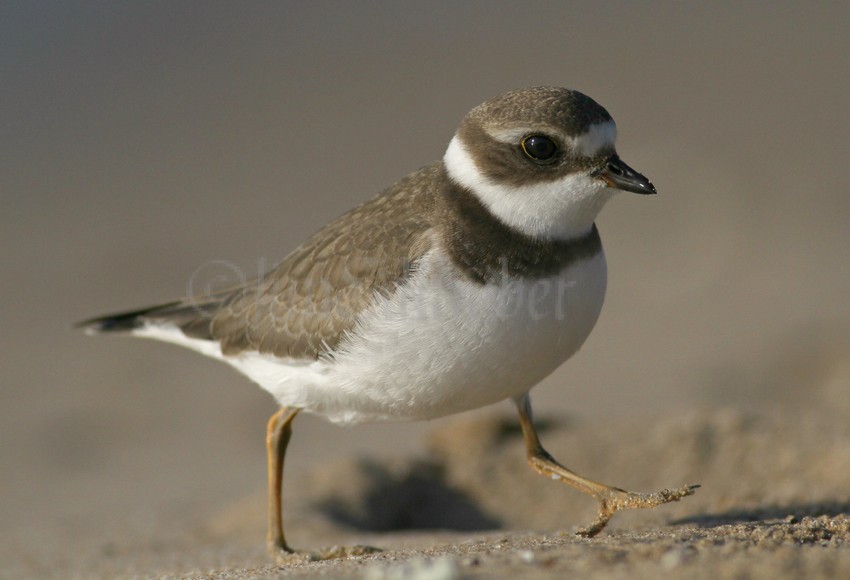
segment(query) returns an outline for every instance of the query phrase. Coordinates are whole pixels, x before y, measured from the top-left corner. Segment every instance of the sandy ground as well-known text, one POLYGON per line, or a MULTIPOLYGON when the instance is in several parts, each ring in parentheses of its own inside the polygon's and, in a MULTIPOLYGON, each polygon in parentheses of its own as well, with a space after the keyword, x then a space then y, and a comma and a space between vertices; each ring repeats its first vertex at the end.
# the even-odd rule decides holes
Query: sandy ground
POLYGON ((403 0, 390 3, 0 2, 0 353, 0 577, 265 577, 319 574, 368 578, 543 577, 849 577, 850 480, 850 173, 846 169, 850 140, 848 3, 535 2, 435 3, 403 0), (275 409, 268 396, 220 364, 168 345, 121 339, 92 339, 70 330, 73 322, 105 312, 157 303, 264 272, 318 227, 413 170, 440 157, 459 120, 472 106, 507 89, 542 84, 570 86, 597 98, 618 121, 620 156, 655 182, 657 197, 620 195, 609 203, 598 221, 610 270, 603 316, 581 352, 532 391, 545 447, 566 465, 590 477, 640 492, 700 482, 696 496, 658 510, 617 515, 603 535, 587 541, 571 533, 594 516, 593 501, 528 469, 509 404, 429 423, 338 428, 311 416, 298 417, 288 458, 285 496, 290 540, 301 548, 363 542, 386 551, 356 560, 274 568, 265 554, 265 420, 275 409))
POLYGON ((691 498, 650 511, 620 513, 600 536, 590 539, 575 537, 574 530, 594 516, 592 501, 525 468, 522 441, 512 419, 495 413, 454 422, 431 434, 427 453, 415 459, 361 460, 329 464, 299 478, 286 497, 289 537, 299 547, 360 544, 383 548, 378 554, 340 560, 273 565, 263 552, 264 494, 251 494, 190 525, 157 523, 154 534, 94 536, 89 530, 68 539, 69 546, 86 547, 82 552, 39 550, 39 544, 5 546, 3 576, 84 577, 174 577, 239 578, 305 576, 368 578, 561 577, 571 573, 591 577, 657 578, 775 577, 838 578, 850 575, 850 432, 845 413, 806 409, 748 414, 726 408, 618 422, 542 421, 548 449, 570 457, 569 465, 602 479, 642 491, 697 480, 704 486, 691 498))

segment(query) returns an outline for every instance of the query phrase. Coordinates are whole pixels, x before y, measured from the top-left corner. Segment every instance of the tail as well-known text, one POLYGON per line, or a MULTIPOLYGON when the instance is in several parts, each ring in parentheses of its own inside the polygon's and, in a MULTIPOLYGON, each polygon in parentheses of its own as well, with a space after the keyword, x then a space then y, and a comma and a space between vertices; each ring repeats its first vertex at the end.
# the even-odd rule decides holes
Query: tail
POLYGON ((218 300, 209 300, 204 302, 184 301, 178 301, 146 308, 106 315, 86 320, 75 324, 75 328, 81 328, 88 334, 131 332, 151 324, 173 325, 181 329, 185 335, 194 338, 211 339, 210 324, 212 318, 222 302, 218 300))

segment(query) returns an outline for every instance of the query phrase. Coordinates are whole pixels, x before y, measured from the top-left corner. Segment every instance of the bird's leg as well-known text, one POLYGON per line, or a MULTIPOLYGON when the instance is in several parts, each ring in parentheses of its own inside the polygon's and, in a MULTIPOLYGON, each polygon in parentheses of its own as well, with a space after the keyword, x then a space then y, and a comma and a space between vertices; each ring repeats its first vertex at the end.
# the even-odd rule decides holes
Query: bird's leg
POLYGON ((324 560, 369 554, 380 550, 366 546, 335 546, 315 551, 305 552, 293 550, 287 543, 284 535, 282 513, 282 491, 283 469, 286 449, 292 433, 291 424, 301 409, 283 407, 270 417, 267 426, 268 494, 269 498, 268 529, 267 539, 269 552, 278 564, 284 565, 309 561, 324 560))
POLYGON ((282 552, 291 554, 293 551, 286 542, 283 529, 282 508, 282 487, 283 469, 286 449, 292 433, 291 424, 300 409, 283 407, 272 415, 268 422, 266 439, 268 468, 268 531, 267 540, 270 553, 275 557, 282 552))
POLYGON ((561 465, 542 447, 533 424, 532 414, 529 395, 527 393, 514 399, 518 411, 526 447, 527 459, 532 468, 542 475, 558 480, 594 497, 599 503, 599 513, 596 520, 589 526, 578 530, 578 535, 592 537, 599 533, 617 511, 625 509, 640 509, 651 508, 692 495, 699 486, 694 484, 686 485, 674 490, 665 489, 652 493, 634 493, 599 483, 581 476, 561 465))

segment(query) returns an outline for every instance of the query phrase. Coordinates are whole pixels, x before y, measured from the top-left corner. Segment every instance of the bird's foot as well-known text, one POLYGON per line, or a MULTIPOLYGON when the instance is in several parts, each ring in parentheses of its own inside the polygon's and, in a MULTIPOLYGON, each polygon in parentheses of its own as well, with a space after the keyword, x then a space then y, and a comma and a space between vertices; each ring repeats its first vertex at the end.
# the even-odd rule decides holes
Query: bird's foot
POLYGON ((688 484, 673 490, 663 489, 657 492, 647 493, 640 493, 630 492, 616 488, 608 487, 595 495, 601 506, 597 518, 592 524, 577 531, 577 535, 590 538, 596 535, 603 529, 614 514, 618 511, 626 509, 650 509, 668 503, 678 501, 683 498, 694 494, 696 490, 701 486, 697 484, 688 484))
POLYGON ((311 562, 345 558, 362 556, 377 553, 382 551, 378 548, 367 546, 354 545, 356 546, 333 546, 316 550, 305 550, 279 549, 273 554, 277 565, 282 566, 311 562))

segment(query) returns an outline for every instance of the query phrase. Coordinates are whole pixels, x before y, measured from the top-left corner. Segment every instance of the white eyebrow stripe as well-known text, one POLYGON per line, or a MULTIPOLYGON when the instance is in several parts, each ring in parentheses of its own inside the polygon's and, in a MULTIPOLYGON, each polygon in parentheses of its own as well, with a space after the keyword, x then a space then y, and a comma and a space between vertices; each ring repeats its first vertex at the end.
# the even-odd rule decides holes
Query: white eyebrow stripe
MULTIPOLYGON (((569 137, 565 139, 571 148, 583 156, 592 156, 602 149, 613 147, 616 139, 616 125, 612 120, 591 125, 585 133, 576 137, 569 137)), ((499 143, 517 145, 523 136, 546 132, 529 127, 503 128, 484 127, 484 131, 499 143)))
POLYGON ((484 131, 491 137, 498 142, 506 144, 518 144, 519 140, 525 135, 535 133, 533 129, 527 127, 511 128, 490 128, 484 127, 484 131))

